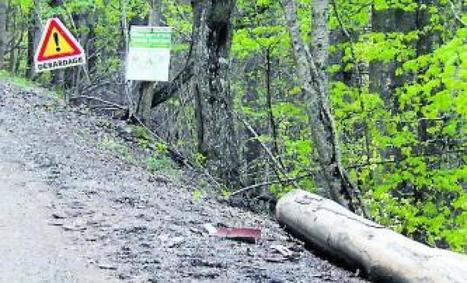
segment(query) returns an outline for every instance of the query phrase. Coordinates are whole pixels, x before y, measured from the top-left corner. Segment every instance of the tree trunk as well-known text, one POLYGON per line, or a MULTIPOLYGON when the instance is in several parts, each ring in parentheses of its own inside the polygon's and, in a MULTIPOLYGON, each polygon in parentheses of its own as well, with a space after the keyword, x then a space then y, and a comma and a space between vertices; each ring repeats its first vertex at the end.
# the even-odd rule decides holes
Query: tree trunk
POLYGON ((407 238, 380 225, 354 214, 332 201, 301 190, 295 190, 283 196, 279 201, 276 207, 276 214, 279 222, 321 250, 339 258, 351 265, 358 268, 362 268, 369 278, 378 282, 386 282, 455 283, 467 282, 467 256, 440 249, 431 248, 407 238))
POLYGON ((26 77, 32 79, 35 73, 34 66, 34 58, 35 52, 39 43, 41 30, 42 29, 40 19, 40 0, 34 0, 34 6, 31 8, 30 13, 28 28, 28 46, 26 77))
POLYGON ((234 185, 239 183, 239 170, 238 151, 232 110, 233 100, 230 92, 229 75, 229 54, 232 36, 231 14, 235 4, 235 0, 205 0, 201 1, 191 1, 194 13, 193 38, 193 72, 196 76, 192 83, 196 101, 196 110, 198 134, 198 151, 206 157, 208 168, 222 178, 234 185))
MULTIPOLYGON (((65 88, 65 70, 63 69, 59 69, 55 70, 52 70, 51 73, 52 74, 51 81, 51 85, 55 87, 65 88)), ((58 8, 64 4, 62 0, 49 0, 48 2, 50 7, 54 8, 58 8)), ((53 16, 58 18, 63 22, 65 22, 62 15, 58 14, 53 15, 53 16)), ((65 91, 64 93, 65 97, 65 101, 67 99, 66 95, 67 95, 65 91)))
POLYGON ((4 57, 6 50, 7 41, 6 26, 6 20, 7 16, 6 12, 7 8, 7 4, 6 0, 0 0, 0 69, 4 69, 4 57))
MULTIPOLYGON (((140 102, 137 108, 138 113, 140 117, 143 121, 149 121, 151 117, 151 112, 153 97, 155 94, 154 90, 157 83, 149 82, 142 82, 139 89, 140 95, 140 102)), ((162 0, 151 0, 151 9, 149 13, 149 17, 148 24, 150 26, 161 26, 162 12, 161 13, 162 6, 162 0)))
POLYGON ((278 137, 277 128, 274 115, 273 108, 273 96, 271 88, 272 67, 271 64, 271 50, 269 46, 266 50, 266 69, 265 73, 266 89, 266 96, 268 112, 269 124, 270 130, 270 134, 272 138, 272 147, 271 151, 275 157, 279 154, 278 137))
MULTIPOLYGON (((440 42, 439 33, 438 35, 436 31, 429 30, 420 34, 416 44, 416 51, 417 57, 427 54, 433 51, 433 48, 435 44, 440 42)), ((436 7, 438 1, 430 0, 418 0, 418 8, 416 14, 416 26, 418 30, 424 30, 431 25, 431 15, 427 8, 424 9, 422 5, 430 7, 436 7)), ((420 141, 424 142, 430 138, 428 131, 429 125, 430 122, 426 119, 421 119, 425 116, 421 111, 417 111, 417 118, 419 118, 418 127, 418 137, 420 141)), ((427 102, 425 98, 421 98, 421 106, 426 106, 427 102)))
POLYGON ((339 203, 353 211, 365 213, 362 201, 357 188, 351 182, 341 163, 341 157, 336 129, 328 101, 328 82, 326 70, 328 49, 328 37, 327 22, 328 0, 317 0, 313 2, 313 14, 314 22, 312 54, 301 40, 297 15, 295 0, 282 0, 286 20, 290 32, 301 85, 308 103, 308 112, 312 130, 312 137, 318 160, 321 169, 314 177, 316 184, 321 187, 329 188, 331 197, 339 203))

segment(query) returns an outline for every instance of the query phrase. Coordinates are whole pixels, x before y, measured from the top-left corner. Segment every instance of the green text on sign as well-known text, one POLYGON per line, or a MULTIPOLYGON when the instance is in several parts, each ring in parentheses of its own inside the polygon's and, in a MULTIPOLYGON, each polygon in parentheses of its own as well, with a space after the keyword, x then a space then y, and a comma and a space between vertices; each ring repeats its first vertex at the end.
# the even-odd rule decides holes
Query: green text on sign
POLYGON ((139 48, 171 48, 171 33, 167 32, 159 32, 137 31, 132 31, 130 34, 130 47, 139 48))

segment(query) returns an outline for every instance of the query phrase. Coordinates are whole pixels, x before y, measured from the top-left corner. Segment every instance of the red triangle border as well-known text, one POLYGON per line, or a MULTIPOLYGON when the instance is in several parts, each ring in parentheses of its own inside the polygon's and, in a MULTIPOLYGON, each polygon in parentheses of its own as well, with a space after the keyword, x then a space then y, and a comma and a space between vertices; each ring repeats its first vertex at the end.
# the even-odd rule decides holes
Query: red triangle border
POLYGON ((79 55, 81 54, 81 50, 76 43, 74 38, 70 38, 70 36, 64 31, 62 27, 56 19, 52 18, 47 28, 46 35, 43 41, 41 42, 40 51, 37 58, 37 62, 41 62, 56 59, 79 55), (73 51, 67 53, 61 54, 45 57, 44 55, 47 44, 50 39, 54 27, 57 31, 70 46, 72 47, 73 51))

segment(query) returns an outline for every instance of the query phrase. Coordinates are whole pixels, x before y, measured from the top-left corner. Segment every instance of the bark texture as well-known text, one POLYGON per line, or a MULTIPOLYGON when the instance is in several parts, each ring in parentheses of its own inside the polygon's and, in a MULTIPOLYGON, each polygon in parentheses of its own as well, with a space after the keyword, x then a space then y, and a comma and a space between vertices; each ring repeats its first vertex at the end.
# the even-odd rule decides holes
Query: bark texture
POLYGON ((345 260, 348 264, 363 269, 370 278, 379 282, 385 282, 456 283, 467 282, 467 256, 440 249, 431 248, 407 238, 384 227, 350 212, 335 202, 301 190, 296 190, 287 194, 280 199, 276 208, 276 215, 279 221, 293 232, 304 238, 319 249, 345 260))
POLYGON ((297 69, 301 82, 302 88, 308 102, 308 113, 312 129, 312 138, 321 170, 314 178, 318 186, 329 188, 331 197, 339 203, 353 211, 364 212, 363 205, 358 190, 351 182, 345 170, 342 165, 337 132, 328 101, 328 82, 326 70, 329 37, 327 28, 328 6, 328 0, 318 0, 313 2, 313 13, 314 23, 312 53, 303 42, 300 35, 296 6, 294 0, 282 0, 286 20, 291 36, 295 56, 297 63, 297 69))
POLYGON ((233 185, 239 183, 239 165, 237 143, 232 110, 233 100, 230 90, 229 77, 229 54, 232 36, 231 14, 236 2, 232 0, 202 0, 200 1, 192 1, 194 16, 192 53, 193 57, 193 72, 197 76, 192 82, 196 105, 198 149, 207 159, 207 166, 220 177, 229 181, 233 185))
POLYGON ((42 26, 41 28, 40 9, 40 0, 34 0, 34 5, 29 12, 28 35, 28 50, 26 74, 26 77, 33 78, 35 74, 34 67, 34 57, 36 49, 39 43, 41 32, 42 26))
POLYGON ((4 64, 4 57, 6 50, 7 41, 6 26, 6 16, 7 18, 6 12, 7 8, 7 4, 6 0, 0 0, 0 69, 2 69, 4 64))
MULTIPOLYGON (((155 94, 154 90, 157 84, 153 82, 142 82, 140 88, 140 102, 138 106, 138 110, 139 114, 143 121, 148 121, 151 117, 152 102, 155 94)), ((151 8, 149 13, 148 26, 160 26, 162 17, 162 0, 150 0, 151 8)))

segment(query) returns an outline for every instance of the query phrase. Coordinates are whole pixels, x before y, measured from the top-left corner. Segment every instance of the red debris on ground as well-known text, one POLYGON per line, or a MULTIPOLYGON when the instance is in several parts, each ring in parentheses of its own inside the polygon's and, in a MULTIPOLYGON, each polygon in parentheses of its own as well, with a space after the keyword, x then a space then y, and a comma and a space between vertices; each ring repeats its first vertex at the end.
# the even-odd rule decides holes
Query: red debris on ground
POLYGON ((254 242, 259 239, 261 238, 261 230, 256 228, 226 228, 222 227, 217 229, 216 233, 214 234, 215 236, 227 238, 232 239, 242 240, 250 242, 254 242))

